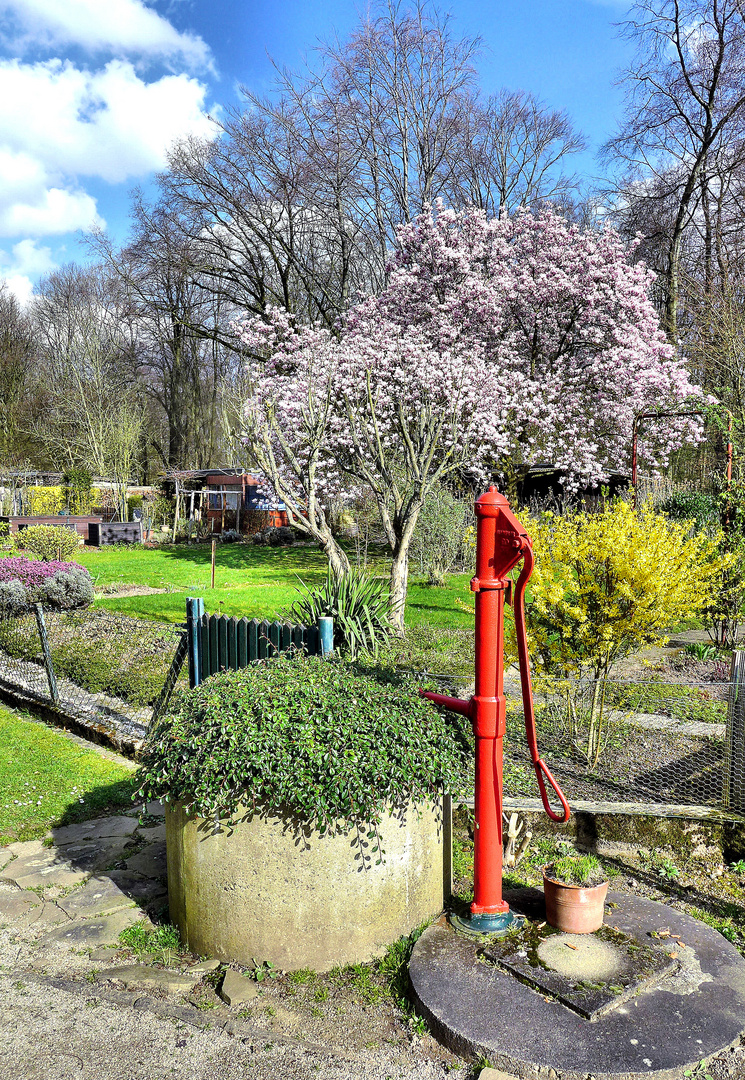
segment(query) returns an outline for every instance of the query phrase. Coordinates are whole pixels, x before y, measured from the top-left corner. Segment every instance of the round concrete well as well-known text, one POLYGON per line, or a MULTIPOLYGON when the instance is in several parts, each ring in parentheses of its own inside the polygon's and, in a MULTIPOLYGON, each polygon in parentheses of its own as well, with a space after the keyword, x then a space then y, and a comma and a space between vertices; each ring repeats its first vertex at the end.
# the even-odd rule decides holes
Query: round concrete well
POLYGON ((249 965, 255 957, 288 971, 307 967, 320 972, 339 965, 366 961, 383 952, 386 946, 443 909, 443 833, 441 807, 424 806, 384 815, 379 830, 385 855, 381 864, 366 831, 346 827, 321 835, 291 816, 248 815, 231 830, 225 823, 190 817, 178 806, 166 810, 169 905, 171 917, 191 951, 249 965))

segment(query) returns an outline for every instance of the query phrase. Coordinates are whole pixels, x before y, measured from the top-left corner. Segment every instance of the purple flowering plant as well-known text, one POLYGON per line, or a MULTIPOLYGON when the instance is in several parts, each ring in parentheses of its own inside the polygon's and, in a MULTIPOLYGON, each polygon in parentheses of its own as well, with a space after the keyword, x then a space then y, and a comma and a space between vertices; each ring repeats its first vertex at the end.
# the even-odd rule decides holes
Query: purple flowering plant
POLYGON ((82 566, 74 562, 50 561, 46 562, 28 559, 23 557, 13 557, 0 560, 0 582, 18 580, 28 589, 32 590, 40 586, 44 581, 60 572, 68 572, 73 568, 86 572, 82 566))

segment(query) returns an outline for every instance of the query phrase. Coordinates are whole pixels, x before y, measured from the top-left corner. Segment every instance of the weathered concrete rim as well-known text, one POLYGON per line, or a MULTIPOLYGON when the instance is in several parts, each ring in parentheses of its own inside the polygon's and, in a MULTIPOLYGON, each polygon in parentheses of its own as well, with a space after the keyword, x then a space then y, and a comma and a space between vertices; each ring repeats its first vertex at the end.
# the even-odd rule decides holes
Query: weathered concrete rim
MULTIPOLYGON (((479 962, 478 945, 455 933, 443 918, 421 936, 412 954, 409 971, 414 1002, 439 1041, 464 1057, 487 1057, 495 1066, 521 1078, 557 1076, 566 1080, 681 1080, 684 1071, 738 1043, 745 1029, 745 959, 713 929, 666 905, 619 894, 611 894, 618 907, 606 921, 626 932, 634 929, 637 935, 665 926, 681 936, 710 980, 688 994, 673 993, 659 986, 592 1023, 510 977, 506 972, 479 962)), ((535 889, 508 896, 516 909, 522 906, 535 918, 538 914, 535 889)))
POLYGON ((449 844, 448 817, 441 800, 396 807, 382 814, 377 829, 384 848, 383 858, 377 855, 377 840, 357 824, 342 822, 322 833, 282 807, 274 811, 238 806, 234 829, 225 822, 188 814, 182 804, 167 805, 166 816, 169 908, 171 919, 192 951, 248 966, 256 956, 286 971, 307 968, 322 972, 344 964, 366 962, 383 953, 388 945, 441 911, 449 882, 450 860, 444 857, 445 837, 449 844))

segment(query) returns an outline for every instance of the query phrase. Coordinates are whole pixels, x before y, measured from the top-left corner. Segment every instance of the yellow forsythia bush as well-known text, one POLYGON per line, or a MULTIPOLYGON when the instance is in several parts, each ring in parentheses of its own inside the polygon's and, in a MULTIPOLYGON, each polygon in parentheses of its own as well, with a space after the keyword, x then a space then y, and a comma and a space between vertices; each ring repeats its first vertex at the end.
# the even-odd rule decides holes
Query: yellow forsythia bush
POLYGON ((32 486, 27 489, 30 514, 37 516, 58 514, 66 505, 66 498, 65 489, 61 486, 32 486))
POLYGON ((704 534, 688 536, 688 523, 678 524, 646 507, 637 512, 620 499, 601 512, 559 516, 547 513, 523 521, 534 542, 535 565, 526 612, 531 656, 546 673, 565 677, 587 670, 596 678, 606 678, 611 665, 639 649, 664 640, 665 630, 680 618, 700 612, 725 571, 728 557, 718 547, 718 537, 704 534))
POLYGON ((678 524, 646 507, 638 512, 619 500, 599 513, 558 516, 548 513, 530 519, 520 515, 533 540, 535 567, 529 588, 526 618, 531 658, 545 689, 564 698, 564 715, 574 748, 591 768, 596 767, 607 738, 606 680, 614 663, 642 648, 664 640, 667 628, 682 617, 701 612, 720 582, 733 556, 723 553, 718 536, 688 535, 688 522, 678 524), (585 701, 583 685, 590 689, 590 702, 585 701))

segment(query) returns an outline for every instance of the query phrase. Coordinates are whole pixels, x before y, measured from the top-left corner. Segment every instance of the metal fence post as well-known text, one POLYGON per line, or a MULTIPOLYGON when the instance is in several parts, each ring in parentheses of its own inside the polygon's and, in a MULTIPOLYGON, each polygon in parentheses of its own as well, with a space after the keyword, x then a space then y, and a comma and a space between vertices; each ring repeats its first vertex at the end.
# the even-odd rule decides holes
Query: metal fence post
POLYGON ((59 694, 56 677, 54 672, 42 605, 38 602, 34 607, 39 635, 51 699, 55 705, 59 704, 59 694))
POLYGON ((199 685, 202 679, 202 661, 201 657, 202 637, 200 631, 201 618, 204 613, 204 602, 202 598, 187 598, 186 603, 189 676, 189 685, 192 689, 199 685))
POLYGON ((321 656, 325 658, 329 656, 333 653, 333 649, 334 629, 332 617, 319 617, 318 624, 320 635, 320 646, 321 656))
POLYGON ((725 808, 741 811, 745 811, 745 651, 734 651, 732 658, 730 692, 726 732, 725 765, 723 792, 723 804, 725 808))

